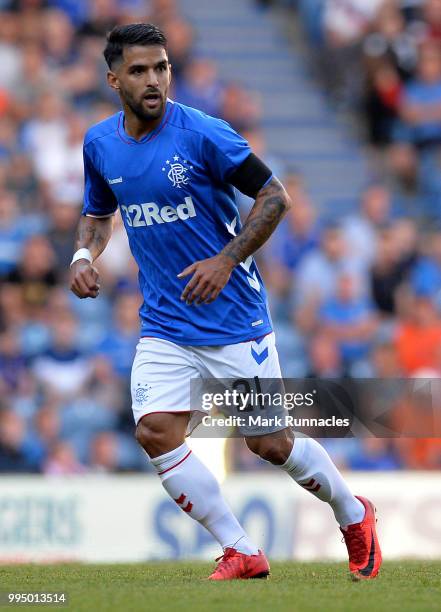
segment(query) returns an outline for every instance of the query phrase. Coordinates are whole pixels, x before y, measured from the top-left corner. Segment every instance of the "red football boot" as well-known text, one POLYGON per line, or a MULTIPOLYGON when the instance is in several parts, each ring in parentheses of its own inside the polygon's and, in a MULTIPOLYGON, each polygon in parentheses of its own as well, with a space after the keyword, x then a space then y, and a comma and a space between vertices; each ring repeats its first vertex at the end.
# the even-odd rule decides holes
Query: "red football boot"
POLYGON ((270 572, 270 566, 262 550, 256 555, 247 555, 239 552, 233 548, 226 548, 222 557, 215 560, 219 562, 214 572, 209 576, 209 580, 228 580, 243 579, 266 578, 270 572))
POLYGON ((364 497, 356 496, 363 504, 365 508, 365 516, 362 522, 348 526, 346 530, 341 529, 347 548, 349 556, 349 567, 351 575, 354 580, 359 580, 372 579, 376 577, 379 571, 382 561, 381 551, 376 531, 376 522, 375 509, 372 503, 364 497))

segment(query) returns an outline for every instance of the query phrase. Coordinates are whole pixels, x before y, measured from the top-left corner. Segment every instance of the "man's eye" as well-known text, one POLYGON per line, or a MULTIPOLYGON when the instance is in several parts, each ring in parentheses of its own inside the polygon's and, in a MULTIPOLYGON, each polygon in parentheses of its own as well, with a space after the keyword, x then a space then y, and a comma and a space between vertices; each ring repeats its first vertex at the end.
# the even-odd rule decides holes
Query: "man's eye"
POLYGON ((159 68, 160 71, 164 71, 166 70, 166 66, 164 65, 160 65, 159 68))

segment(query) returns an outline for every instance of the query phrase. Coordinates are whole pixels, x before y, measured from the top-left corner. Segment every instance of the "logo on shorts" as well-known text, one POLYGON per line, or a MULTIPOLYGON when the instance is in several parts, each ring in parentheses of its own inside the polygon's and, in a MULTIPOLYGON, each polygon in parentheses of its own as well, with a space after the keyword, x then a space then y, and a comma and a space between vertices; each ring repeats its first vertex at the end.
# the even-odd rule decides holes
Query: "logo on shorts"
POLYGON ((141 406, 148 401, 149 397, 149 392, 152 388, 148 384, 142 385, 138 382, 138 387, 135 392, 134 395, 134 399, 135 403, 141 406))

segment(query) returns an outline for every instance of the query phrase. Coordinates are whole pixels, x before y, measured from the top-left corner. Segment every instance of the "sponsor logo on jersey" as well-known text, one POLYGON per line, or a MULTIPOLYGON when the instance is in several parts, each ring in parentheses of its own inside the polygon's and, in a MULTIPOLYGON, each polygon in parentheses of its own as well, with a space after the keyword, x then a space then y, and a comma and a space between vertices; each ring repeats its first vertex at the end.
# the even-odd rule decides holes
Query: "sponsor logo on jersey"
POLYGON ((108 179, 109 186, 110 185, 121 183, 123 182, 123 179, 121 175, 120 177, 112 179, 108 179))
POLYGON ((163 172, 167 172, 168 179, 172 182, 173 186, 180 189, 182 185, 188 185, 190 178, 188 175, 189 170, 192 170, 193 168, 186 159, 182 159, 177 155, 173 155, 172 161, 168 159, 162 169, 163 172))
POLYGON ((129 206, 122 205, 121 208, 124 214, 126 223, 130 227, 143 227, 155 224, 171 223, 179 220, 184 221, 196 216, 196 212, 192 198, 188 196, 185 199, 184 203, 180 204, 175 208, 169 204, 162 207, 158 206, 155 202, 127 205, 129 206))

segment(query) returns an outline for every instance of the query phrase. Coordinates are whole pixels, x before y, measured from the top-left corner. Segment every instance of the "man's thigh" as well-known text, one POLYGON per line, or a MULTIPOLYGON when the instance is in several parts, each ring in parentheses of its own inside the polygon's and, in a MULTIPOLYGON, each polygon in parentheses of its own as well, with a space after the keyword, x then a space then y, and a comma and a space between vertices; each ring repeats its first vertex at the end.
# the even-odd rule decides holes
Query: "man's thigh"
POLYGON ((187 348, 162 339, 152 338, 142 338, 138 344, 132 368, 131 381, 132 409, 136 425, 144 415, 158 413, 181 413, 190 411, 190 380, 199 376, 191 351, 187 348))

